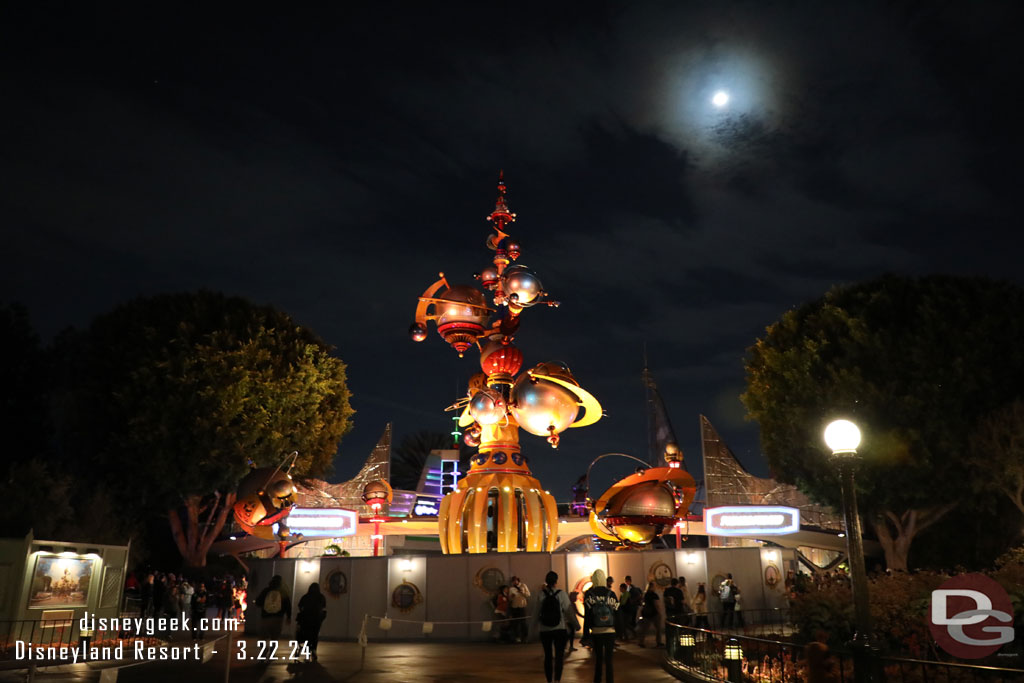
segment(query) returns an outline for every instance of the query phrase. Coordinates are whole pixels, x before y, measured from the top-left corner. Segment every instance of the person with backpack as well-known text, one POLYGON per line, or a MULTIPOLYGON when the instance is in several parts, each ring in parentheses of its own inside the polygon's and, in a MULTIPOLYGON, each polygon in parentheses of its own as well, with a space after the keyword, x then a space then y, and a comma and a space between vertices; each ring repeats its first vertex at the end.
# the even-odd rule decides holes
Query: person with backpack
POLYGON ((291 624, 291 603, 290 598, 284 586, 280 575, 274 575, 271 579, 268 587, 263 590, 256 599, 255 604, 261 608, 261 616, 263 620, 263 635, 268 638, 275 639, 280 638, 284 621, 291 624))
POLYGON ((519 577, 514 576, 510 579, 509 594, 510 618, 512 622, 511 627, 516 643, 527 642, 529 630, 526 618, 526 611, 530 594, 528 586, 522 582, 519 577))
POLYGON ((603 666, 607 683, 613 683, 613 655, 615 644, 615 614, 618 604, 615 594, 605 586, 606 578, 604 570, 596 569, 591 577, 592 587, 584 594, 584 614, 585 626, 589 626, 589 632, 595 657, 594 683, 601 683, 603 666))
POLYGON ((544 653, 544 671, 548 683, 561 680, 566 645, 568 640, 568 626, 572 612, 569 599, 565 592, 556 588, 558 577, 557 572, 549 571, 546 575, 538 610, 539 634, 544 653))
POLYGON ((637 644, 643 648, 647 632, 653 627, 656 635, 656 647, 663 647, 662 640, 661 616, 658 604, 660 600, 656 591, 654 582, 650 582, 644 595, 643 603, 640 612, 641 617, 637 634, 637 644))
POLYGON ((726 579, 720 584, 719 595, 723 611, 723 628, 732 628, 734 621, 734 613, 736 602, 733 587, 733 576, 729 572, 726 579))

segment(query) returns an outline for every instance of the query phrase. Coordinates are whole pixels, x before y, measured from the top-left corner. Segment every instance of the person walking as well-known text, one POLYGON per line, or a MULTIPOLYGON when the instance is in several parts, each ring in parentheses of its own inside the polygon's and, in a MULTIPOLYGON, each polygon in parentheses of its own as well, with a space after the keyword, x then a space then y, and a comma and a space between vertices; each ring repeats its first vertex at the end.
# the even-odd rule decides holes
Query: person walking
POLYGON ((539 636, 544 652, 544 670, 547 682, 561 681, 566 644, 568 640, 569 621, 574 617, 569 599, 565 592, 557 589, 558 574, 550 570, 545 577, 545 585, 542 590, 537 618, 539 625, 539 636))
POLYGON ((513 621, 512 626, 512 632, 515 636, 515 643, 522 643, 528 640, 529 627, 526 620, 526 610, 530 593, 529 588, 517 577, 513 576, 510 581, 509 592, 510 616, 513 621))
POLYGON ((604 570, 598 569, 591 575, 592 587, 584 594, 584 615, 585 627, 589 625, 589 632, 595 657, 594 683, 601 683, 603 668, 607 683, 613 683, 613 657, 615 642, 615 624, 614 615, 618 605, 615 595, 605 585, 606 578, 604 570))
POLYGON ((732 585, 732 592, 734 600, 734 607, 733 611, 734 617, 734 623, 736 627, 741 628, 745 627, 742 610, 742 594, 739 586, 734 582, 732 585))
POLYGON ((699 583, 696 594, 693 599, 694 627, 699 628, 708 629, 709 625, 707 615, 707 601, 705 583, 699 583))
POLYGON ((300 643, 305 642, 309 649, 312 662, 318 662, 317 649, 321 626, 326 617, 326 600, 320 589, 319 583, 314 582, 310 586, 306 594, 300 598, 296 617, 297 629, 296 640, 300 643))
POLYGON ((269 585, 257 597, 255 604, 260 607, 263 624, 262 635, 267 638, 274 639, 280 638, 284 622, 291 623, 291 601, 280 575, 274 575, 271 579, 269 585))
POLYGON ((662 640, 661 616, 659 608, 659 604, 660 600, 656 590, 654 582, 650 582, 644 595, 643 604, 641 611, 641 617, 639 627, 637 633, 637 642, 640 647, 644 647, 647 632, 652 628, 654 629, 656 638, 656 647, 663 647, 662 640))

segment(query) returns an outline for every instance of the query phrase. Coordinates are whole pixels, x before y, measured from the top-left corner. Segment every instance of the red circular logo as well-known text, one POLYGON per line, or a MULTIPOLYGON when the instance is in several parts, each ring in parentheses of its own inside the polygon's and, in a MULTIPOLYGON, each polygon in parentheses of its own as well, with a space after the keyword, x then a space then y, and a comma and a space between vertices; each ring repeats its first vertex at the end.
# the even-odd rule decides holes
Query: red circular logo
POLYGON ((937 644, 944 650, 955 657, 966 659, 976 659, 989 656, 1014 639, 1012 602, 1008 594, 996 581, 982 574, 971 573, 952 577, 932 592, 928 617, 930 631, 937 644))

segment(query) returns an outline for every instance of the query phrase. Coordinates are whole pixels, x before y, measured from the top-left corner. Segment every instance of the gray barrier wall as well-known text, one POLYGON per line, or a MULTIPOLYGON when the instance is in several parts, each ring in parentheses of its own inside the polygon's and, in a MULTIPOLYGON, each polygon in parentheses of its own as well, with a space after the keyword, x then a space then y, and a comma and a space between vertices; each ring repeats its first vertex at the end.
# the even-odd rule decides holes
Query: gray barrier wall
MULTIPOLYGON (((709 612, 722 609, 712 590, 712 581, 731 573, 742 592, 742 608, 754 617, 757 610, 786 607, 784 580, 787 570, 797 568, 796 552, 790 548, 745 548, 658 550, 640 552, 548 553, 497 553, 466 555, 255 560, 251 562, 250 589, 246 632, 260 633, 260 610, 252 604, 274 574, 279 574, 292 598, 293 612, 311 583, 318 580, 327 600, 327 617, 321 629, 321 639, 357 639, 365 616, 393 618, 392 629, 382 631, 376 618, 367 619, 367 637, 373 640, 404 640, 424 638, 447 640, 484 640, 492 636, 478 623, 492 618, 489 587, 506 582, 515 574, 532 590, 527 613, 536 614, 538 598, 547 571, 554 570, 559 576, 559 587, 568 592, 582 589, 595 569, 600 568, 614 578, 616 590, 627 574, 641 590, 653 579, 661 590, 671 577, 683 577, 692 596, 701 582, 707 586, 709 612), (424 635, 422 622, 433 622, 433 633, 424 635)), ((282 636, 294 636, 294 620, 282 636)))

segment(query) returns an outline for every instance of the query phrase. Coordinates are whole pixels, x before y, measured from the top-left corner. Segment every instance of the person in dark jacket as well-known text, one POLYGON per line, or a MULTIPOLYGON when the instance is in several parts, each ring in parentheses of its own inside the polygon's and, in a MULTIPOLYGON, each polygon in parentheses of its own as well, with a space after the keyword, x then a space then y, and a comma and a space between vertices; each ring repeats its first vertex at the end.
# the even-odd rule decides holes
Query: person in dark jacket
POLYGON ((606 577, 603 570, 597 568, 591 576, 592 586, 584 595, 585 624, 589 626, 589 632, 593 647, 595 664, 594 683, 601 683, 603 668, 607 683, 613 683, 613 657, 615 637, 614 615, 619 603, 614 593, 606 587, 606 577))
POLYGON ((199 583, 192 595, 191 600, 191 618, 192 638, 201 640, 204 636, 203 626, 209 604, 210 595, 207 591, 204 583, 199 583))
POLYGON ((298 627, 296 636, 299 643, 306 642, 313 662, 317 662, 317 647, 321 626, 326 617, 326 600, 321 591, 318 583, 312 583, 306 594, 301 597, 298 604, 298 612, 296 616, 296 622, 298 627))

